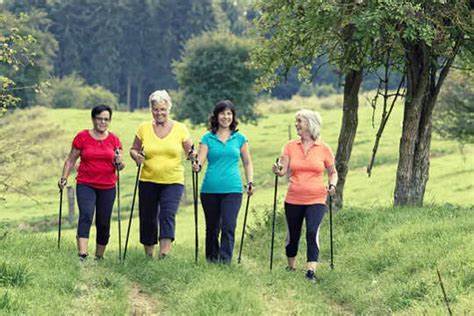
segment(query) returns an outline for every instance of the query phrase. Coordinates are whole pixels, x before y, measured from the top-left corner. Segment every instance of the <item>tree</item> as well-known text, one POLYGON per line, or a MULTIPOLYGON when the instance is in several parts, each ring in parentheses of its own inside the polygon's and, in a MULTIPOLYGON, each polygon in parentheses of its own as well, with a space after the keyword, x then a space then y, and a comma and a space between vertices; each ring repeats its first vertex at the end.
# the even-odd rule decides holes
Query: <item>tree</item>
MULTIPOLYGON (((267 68, 267 75, 263 77, 263 84, 272 83, 281 73, 285 74, 290 66, 295 66, 307 73, 309 68, 317 54, 327 54, 329 62, 337 65, 345 74, 343 118, 336 157, 338 171, 343 185, 357 124, 357 97, 363 70, 373 73, 380 65, 387 64, 406 74, 406 92, 405 107, 394 201, 394 205, 421 205, 428 178, 432 113, 438 95, 455 57, 462 48, 471 49, 473 37, 469 1, 439 0, 435 1, 395 0, 313 1, 261 1, 262 15, 257 26, 262 30, 261 35, 266 40, 257 54, 257 60, 267 68)), ((338 193, 343 191, 339 185, 338 193)))
POLYGON ((472 73, 465 74, 460 71, 450 72, 448 79, 440 93, 440 97, 439 104, 434 112, 434 130, 440 135, 445 138, 457 140, 461 144, 474 143, 474 87, 472 83, 474 79, 472 73))
POLYGON ((365 32, 364 28, 358 26, 363 9, 356 1, 343 0, 339 1, 306 1, 262 0, 257 2, 257 7, 261 14, 256 23, 257 31, 260 41, 253 54, 254 65, 262 71, 262 75, 259 79, 259 83, 262 88, 271 88, 282 78, 290 74, 293 67, 298 70, 300 77, 309 79, 316 72, 313 66, 324 67, 327 62, 341 71, 344 76, 343 116, 336 155, 336 166, 339 176, 336 200, 336 205, 340 208, 343 203, 343 193, 350 157, 358 123, 358 94, 362 81, 364 68, 370 69, 379 65, 378 59, 374 58, 370 63, 367 57, 371 49, 380 49, 378 45, 373 45, 375 34, 365 32))
POLYGON ((54 43, 49 35, 36 29, 31 25, 32 21, 29 16, 22 15, 18 18, 4 11, 0 16, 0 68, 2 75, 0 75, 0 107, 2 114, 10 107, 17 105, 24 106, 31 102, 34 95, 31 91, 37 88, 40 82, 48 72, 49 66, 48 62, 54 48, 54 43), (42 44, 37 40, 46 39, 42 44))
POLYGON ((250 41, 225 32, 210 32, 194 38, 187 42, 180 62, 174 64, 177 79, 182 97, 177 114, 180 119, 189 118, 192 123, 205 123, 211 110, 216 102, 223 99, 229 99, 235 104, 238 110, 239 118, 243 121, 253 121, 258 117, 254 110, 255 95, 254 84, 257 75, 255 70, 249 68, 247 64, 252 45, 250 41))

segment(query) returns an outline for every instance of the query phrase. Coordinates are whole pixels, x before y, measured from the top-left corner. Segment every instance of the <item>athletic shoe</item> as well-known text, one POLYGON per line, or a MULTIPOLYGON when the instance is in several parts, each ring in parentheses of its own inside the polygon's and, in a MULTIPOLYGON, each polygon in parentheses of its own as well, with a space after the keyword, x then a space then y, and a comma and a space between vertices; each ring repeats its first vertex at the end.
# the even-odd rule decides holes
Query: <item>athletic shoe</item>
POLYGON ((307 270, 306 275, 305 273, 305 277, 308 281, 315 282, 316 282, 316 278, 315 273, 313 270, 307 270))
POLYGON ((80 262, 85 262, 87 260, 88 254, 78 254, 80 262))
POLYGON ((102 256, 98 256, 96 255, 94 259, 96 261, 100 261, 104 260, 104 257, 102 256))
POLYGON ((286 265, 285 270, 289 272, 293 272, 296 271, 296 268, 290 267, 291 266, 287 266, 286 265))

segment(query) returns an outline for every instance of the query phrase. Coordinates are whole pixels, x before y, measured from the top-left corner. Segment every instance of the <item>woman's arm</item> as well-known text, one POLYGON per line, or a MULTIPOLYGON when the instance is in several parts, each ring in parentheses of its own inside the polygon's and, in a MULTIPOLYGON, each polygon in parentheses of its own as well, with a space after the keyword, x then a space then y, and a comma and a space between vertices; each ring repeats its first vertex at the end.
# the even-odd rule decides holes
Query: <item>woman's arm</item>
POLYGON ((248 193, 251 194, 253 190, 253 172, 254 174, 253 165, 249 149, 248 143, 246 143, 241 147, 240 154, 241 152, 241 157, 243 164, 246 178, 248 186, 247 187, 248 193))
POLYGON ((133 144, 129 152, 131 157, 138 165, 142 164, 145 159, 144 155, 142 152, 142 141, 136 136, 135 136, 133 144))
POLYGON ((66 160, 63 167, 62 175, 58 183, 59 188, 62 189, 66 186, 67 182, 67 179, 70 174, 71 171, 74 167, 78 158, 79 158, 80 154, 80 150, 76 149, 77 148, 72 147, 67 159, 66 160))
POLYGON ((201 143, 199 146, 197 157, 193 166, 194 171, 199 172, 201 169, 202 165, 207 161, 208 147, 207 145, 201 143))
POLYGON ((282 154, 278 160, 278 162, 274 164, 272 169, 275 174, 281 177, 282 176, 284 176, 288 171, 290 159, 287 155, 282 154))
POLYGON ((336 188, 338 180, 338 176, 337 171, 334 164, 333 165, 329 167, 326 169, 328 173, 328 192, 332 195, 334 195, 336 191, 336 188))

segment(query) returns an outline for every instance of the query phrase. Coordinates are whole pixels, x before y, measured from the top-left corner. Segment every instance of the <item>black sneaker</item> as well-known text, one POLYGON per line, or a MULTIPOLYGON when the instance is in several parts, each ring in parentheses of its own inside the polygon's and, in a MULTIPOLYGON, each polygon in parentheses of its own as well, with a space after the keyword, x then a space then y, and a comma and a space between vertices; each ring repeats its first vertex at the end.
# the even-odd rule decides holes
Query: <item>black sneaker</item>
POLYGON ((159 260, 163 260, 167 258, 167 254, 163 253, 161 254, 159 254, 158 259, 159 260))
POLYGON ((296 271, 296 268, 290 267, 291 266, 287 266, 286 265, 285 270, 289 272, 293 272, 296 271))
POLYGON ((85 262, 87 259, 88 255, 87 253, 85 254, 78 254, 80 262, 85 262))
POLYGON ((104 260, 104 256, 100 256, 96 255, 94 259, 96 261, 103 261, 104 260))
POLYGON ((308 281, 315 282, 316 282, 316 278, 315 273, 313 270, 307 270, 306 275, 305 273, 305 277, 308 281))

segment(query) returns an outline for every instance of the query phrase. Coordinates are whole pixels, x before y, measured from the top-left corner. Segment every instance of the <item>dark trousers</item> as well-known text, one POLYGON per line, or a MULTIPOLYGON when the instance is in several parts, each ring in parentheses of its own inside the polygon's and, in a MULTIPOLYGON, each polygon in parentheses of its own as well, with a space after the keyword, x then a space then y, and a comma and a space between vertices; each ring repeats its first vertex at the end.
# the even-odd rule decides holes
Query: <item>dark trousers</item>
POLYGON ((308 262, 318 261, 319 251, 319 227, 327 208, 325 204, 299 205, 285 203, 285 212, 288 230, 286 244, 286 257, 294 257, 297 255, 303 220, 304 218, 306 222, 307 259, 308 262))
POLYGON ((206 260, 214 262, 230 263, 232 258, 234 243, 234 238, 237 219, 242 200, 242 193, 227 193, 221 194, 205 193, 201 193, 201 202, 205 213, 206 229, 206 260), (220 246, 219 243, 219 234, 221 234, 220 246))
POLYGON ((79 219, 77 231, 77 236, 80 238, 89 238, 90 229, 93 219, 95 209, 97 234, 96 239, 97 244, 102 245, 107 245, 110 234, 110 223, 116 192, 116 188, 108 189, 96 189, 84 184, 77 184, 76 189, 77 200, 79 211, 79 219))
POLYGON ((175 238, 175 218, 178 208, 180 200, 185 187, 181 184, 160 184, 149 182, 139 181, 139 211, 140 233, 140 242, 144 245, 149 246, 157 244, 158 238, 158 225, 159 227, 159 239, 171 239, 173 242, 175 238))

